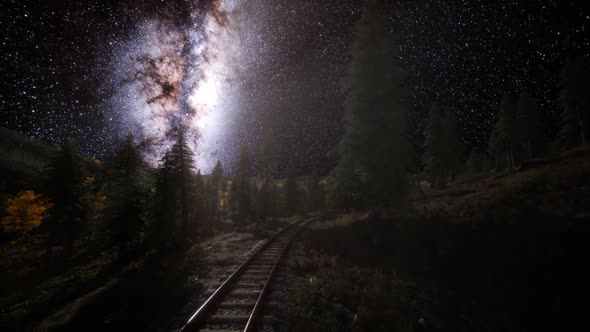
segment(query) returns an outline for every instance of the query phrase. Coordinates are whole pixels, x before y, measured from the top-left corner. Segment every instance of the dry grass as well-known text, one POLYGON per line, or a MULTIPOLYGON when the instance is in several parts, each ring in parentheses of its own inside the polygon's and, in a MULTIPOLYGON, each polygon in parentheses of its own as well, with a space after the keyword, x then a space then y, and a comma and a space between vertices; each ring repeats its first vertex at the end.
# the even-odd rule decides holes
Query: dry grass
POLYGON ((351 212, 337 215, 329 219, 315 221, 308 225, 308 228, 315 230, 330 229, 332 228, 345 227, 353 223, 358 220, 366 219, 368 215, 368 212, 351 212))
POLYGON ((527 216, 574 217, 579 218, 590 215, 588 197, 590 197, 590 149, 578 149, 566 153, 559 158, 538 162, 533 165, 528 165, 512 172, 492 172, 461 178, 450 185, 446 190, 433 193, 425 200, 414 202, 417 211, 430 215, 444 215, 452 218, 457 222, 471 221, 476 217, 486 213, 490 214, 506 213, 509 220, 511 215, 520 218, 527 216))

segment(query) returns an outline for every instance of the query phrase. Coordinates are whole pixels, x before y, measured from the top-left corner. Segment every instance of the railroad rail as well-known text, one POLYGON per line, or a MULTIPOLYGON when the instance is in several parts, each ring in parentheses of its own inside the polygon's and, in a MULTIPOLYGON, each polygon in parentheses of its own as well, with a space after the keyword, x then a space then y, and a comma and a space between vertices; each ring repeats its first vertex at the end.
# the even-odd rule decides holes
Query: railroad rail
POLYGON ((262 307, 279 263, 295 235, 308 223, 321 217, 317 216, 299 220, 277 232, 271 238, 265 242, 234 271, 221 284, 191 317, 180 331, 185 332, 193 331, 212 332, 223 332, 254 331, 257 325, 261 320, 262 307))

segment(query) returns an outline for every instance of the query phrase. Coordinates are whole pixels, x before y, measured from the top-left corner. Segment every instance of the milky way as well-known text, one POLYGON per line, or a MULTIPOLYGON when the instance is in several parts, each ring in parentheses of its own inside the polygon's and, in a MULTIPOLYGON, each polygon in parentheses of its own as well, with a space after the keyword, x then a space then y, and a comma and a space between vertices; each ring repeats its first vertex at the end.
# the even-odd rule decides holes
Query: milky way
POLYGON ((119 134, 132 133, 142 148, 147 161, 155 166, 172 144, 181 130, 186 135, 189 145, 195 154, 196 166, 208 171, 218 158, 223 159, 218 153, 226 135, 230 134, 224 126, 231 122, 238 110, 233 102, 235 93, 231 93, 232 83, 238 74, 240 47, 239 38, 240 27, 239 15, 236 11, 236 1, 228 0, 213 3, 207 10, 196 7, 191 11, 187 22, 182 24, 154 19, 144 21, 129 37, 120 51, 112 57, 113 76, 108 82, 118 85, 112 89, 117 92, 105 106, 105 112, 119 134))
MULTIPOLYGON (((301 173, 309 173, 317 167, 324 174, 335 164, 329 153, 341 135, 342 94, 341 83, 347 63, 355 25, 360 15, 360 0, 212 0, 40 1, 11 0, 4 1, 0 16, 0 124, 36 137, 58 143, 71 136, 79 140, 84 155, 106 157, 118 140, 128 134, 135 136, 148 162, 155 164, 172 142, 178 128, 186 131, 195 154, 196 166, 206 172, 218 158, 231 173, 241 144, 249 146, 255 170, 260 153, 260 140, 271 127, 275 133, 281 169, 292 159, 301 173)), ((590 56, 590 17, 585 0, 494 1, 480 0, 385 0, 390 28, 401 33, 401 61, 410 74, 406 85, 411 96, 410 125, 412 139, 418 148, 421 143, 421 128, 430 102, 438 97, 444 110, 456 112, 461 122, 462 139, 470 146, 485 150, 501 94, 527 90, 540 100, 550 128, 556 124, 556 77, 565 60, 572 55, 590 56)))

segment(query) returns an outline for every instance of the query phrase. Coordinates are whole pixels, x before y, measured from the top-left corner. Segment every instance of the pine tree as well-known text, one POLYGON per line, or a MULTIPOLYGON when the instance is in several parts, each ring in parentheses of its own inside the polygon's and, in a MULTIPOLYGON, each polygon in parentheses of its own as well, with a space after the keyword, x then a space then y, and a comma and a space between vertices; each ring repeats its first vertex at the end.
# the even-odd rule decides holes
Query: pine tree
POLYGON ((576 57, 566 63, 560 75, 558 86, 560 92, 558 100, 558 104, 561 108, 560 121, 561 126, 558 135, 558 139, 561 144, 566 147, 570 147, 580 143, 585 145, 588 139, 590 128, 590 98, 588 94, 590 86, 590 66, 587 60, 582 57, 576 57))
POLYGON ((359 175, 355 170, 353 162, 346 159, 341 159, 333 172, 334 185, 332 195, 331 205, 335 208, 348 210, 352 208, 358 208, 363 206, 364 204, 361 194, 363 185, 359 175))
POLYGON ((459 137, 459 130, 458 126, 459 122, 455 113, 453 112, 448 112, 443 118, 443 127, 444 131, 443 135, 444 149, 444 163, 446 170, 445 175, 453 180, 459 172, 461 167, 464 162, 464 158, 465 148, 463 143, 459 137))
POLYGON ((230 198, 232 202, 231 204, 237 213, 236 220, 240 223, 245 223, 247 219, 251 214, 251 203, 250 172, 250 160, 247 148, 244 144, 240 150, 240 155, 235 177, 232 183, 232 186, 230 190, 230 198))
POLYGON ((73 248, 73 243, 76 237, 84 227, 82 223, 84 215, 81 200, 85 176, 85 172, 82 159, 79 154, 77 145, 73 140, 68 140, 53 157, 44 171, 45 186, 47 190, 48 195, 54 204, 50 229, 49 252, 50 254, 53 240, 60 234, 64 245, 64 251, 67 256, 71 255, 73 248))
POLYGON ((131 242, 138 239, 143 225, 144 217, 143 209, 144 205, 146 178, 145 166, 137 147, 133 142, 133 138, 129 135, 116 152, 112 158, 107 161, 106 166, 109 181, 107 195, 109 198, 108 218, 112 235, 119 248, 119 254, 121 261, 126 262, 129 257, 129 247, 131 242))
POLYGON ((176 189, 176 209, 180 214, 180 219, 178 223, 181 227, 176 233, 177 242, 182 245, 188 244, 189 227, 192 217, 191 212, 194 213, 193 206, 197 198, 195 197, 193 173, 193 154, 186 141, 184 132, 180 131, 177 138, 177 141, 171 149, 171 158, 173 174, 173 182, 176 189))
POLYGON ((433 102, 430 109, 424 133, 425 138, 423 158, 424 168, 425 173, 429 175, 430 180, 434 187, 439 188, 443 186, 447 171, 445 163, 445 144, 442 114, 439 107, 438 102, 433 102))
POLYGON ((219 213, 218 208, 219 210, 220 193, 222 190, 222 184, 224 173, 221 162, 218 160, 211 174, 211 201, 209 205, 209 208, 211 212, 211 216, 213 219, 217 217, 219 213))
POLYGON ((472 174, 473 174, 488 170, 491 168, 489 158, 485 152, 481 152, 476 150, 477 149, 472 149, 466 162, 466 172, 472 174))
POLYGON ((496 119, 496 124, 493 130, 490 138, 489 147, 490 154, 495 156, 498 166, 503 155, 506 159, 506 164, 508 168, 515 168, 515 148, 518 142, 518 130, 516 120, 516 106, 513 96, 505 95, 502 100, 496 119))
POLYGON ((544 123, 538 102, 536 99, 523 92, 519 97, 517 104, 516 119, 518 124, 519 138, 521 144, 525 149, 527 153, 527 159, 530 160, 533 158, 534 152, 539 150, 540 146, 545 139, 544 123))
POLYGON ((262 185, 258 190, 256 200, 256 212, 257 218, 263 222, 266 222, 267 218, 271 216, 273 211, 272 196, 273 185, 269 178, 266 178, 262 185))
POLYGON ((344 109, 345 132, 338 145, 339 161, 347 170, 351 165, 353 171, 358 174, 362 184, 361 191, 373 212, 380 212, 381 208, 388 206, 404 207, 407 200, 407 169, 410 159, 410 151, 406 129, 406 117, 408 108, 406 94, 402 86, 406 73, 399 63, 399 38, 391 35, 386 27, 386 18, 380 1, 370 0, 365 3, 362 16, 358 24, 352 49, 352 57, 349 65, 345 83, 346 91, 344 109))
POLYGON ((276 175, 277 159, 277 154, 276 150, 274 134, 271 128, 266 133, 262 145, 262 175, 266 178, 271 178, 276 175))
POLYGON ((172 154, 169 150, 163 157, 156 172, 156 176, 155 191, 152 209, 153 209, 153 216, 149 231, 149 234, 152 244, 157 247, 165 247, 169 242, 173 236, 176 207, 176 196, 174 183, 172 154))
POLYGON ((285 187, 285 211, 289 217, 290 216, 296 214, 299 210, 299 191, 297 187, 297 180, 295 167, 292 161, 290 161, 287 170, 287 175, 285 187))
POLYGON ((308 200, 309 200, 308 206, 310 211, 317 211, 323 209, 325 206, 325 195, 317 170, 314 170, 310 181, 309 190, 308 200))

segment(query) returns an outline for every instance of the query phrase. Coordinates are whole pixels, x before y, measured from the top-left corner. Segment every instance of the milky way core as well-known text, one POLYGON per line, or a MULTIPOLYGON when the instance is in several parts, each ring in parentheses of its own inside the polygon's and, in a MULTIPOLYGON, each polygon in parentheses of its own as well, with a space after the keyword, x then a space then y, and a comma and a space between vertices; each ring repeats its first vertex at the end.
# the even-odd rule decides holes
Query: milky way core
POLYGON ((163 155, 174 143, 179 131, 183 131, 195 156, 195 167, 208 172, 218 159, 224 159, 223 151, 227 136, 232 134, 230 125, 240 109, 236 106, 238 94, 232 89, 239 73, 239 57, 241 53, 239 37, 241 31, 237 0, 215 1, 205 9, 196 7, 191 11, 189 22, 183 24, 153 19, 147 20, 132 33, 124 47, 112 57, 114 81, 117 85, 115 92, 108 104, 108 116, 121 135, 132 134, 141 146, 146 161, 155 166, 163 155))

